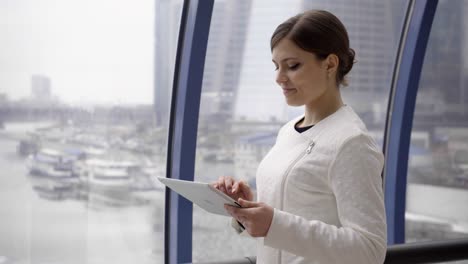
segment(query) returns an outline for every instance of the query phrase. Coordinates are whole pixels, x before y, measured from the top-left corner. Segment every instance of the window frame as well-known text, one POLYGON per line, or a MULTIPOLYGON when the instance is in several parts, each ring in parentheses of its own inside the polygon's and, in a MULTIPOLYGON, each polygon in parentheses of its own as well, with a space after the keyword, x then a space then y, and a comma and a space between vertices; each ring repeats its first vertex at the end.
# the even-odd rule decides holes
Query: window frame
MULTIPOLYGON (((410 0, 397 54, 395 58, 385 128, 383 150, 385 154, 385 167, 383 172, 385 197, 385 204, 387 212, 388 244, 404 243, 405 209, 409 146, 417 92, 428 39, 438 0, 410 0)), ((200 100, 204 66, 214 0, 184 0, 176 60, 171 107, 169 133, 168 138, 167 177, 193 181, 200 100)), ((165 263, 192 262, 192 217, 193 209, 192 204, 166 188, 165 245, 165 263)))
MULTIPOLYGON (((184 0, 177 48, 171 104, 168 139, 167 164, 166 178, 170 178, 193 181, 194 177, 196 144, 201 91, 209 31, 214 0, 184 0)), ((175 264, 192 262, 192 236, 193 210, 192 203, 166 187, 165 200, 165 263, 175 264)))
POLYGON ((405 220, 407 177, 409 150, 416 99, 427 44, 437 6, 439 0, 411 0, 407 11, 408 15, 404 24, 400 44, 395 63, 389 99, 384 137, 384 149, 385 157, 384 180, 385 203, 387 218, 387 241, 389 245, 405 243, 405 220))

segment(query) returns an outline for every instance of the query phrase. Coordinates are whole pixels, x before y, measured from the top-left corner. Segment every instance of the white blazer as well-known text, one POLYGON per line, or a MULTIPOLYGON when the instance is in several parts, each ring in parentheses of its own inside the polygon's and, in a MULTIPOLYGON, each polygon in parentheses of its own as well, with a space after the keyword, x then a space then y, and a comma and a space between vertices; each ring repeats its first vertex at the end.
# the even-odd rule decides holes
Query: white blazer
POLYGON ((259 201, 274 207, 274 215, 267 237, 258 239, 257 264, 300 264, 304 263, 323 264, 374 264, 383 263, 386 252, 386 221, 381 174, 384 158, 378 146, 369 134, 363 122, 349 106, 343 106, 333 114, 322 120, 313 127, 302 133, 298 133, 294 128, 295 123, 303 117, 298 117, 280 128, 276 143, 260 164, 257 173, 257 196, 259 201))

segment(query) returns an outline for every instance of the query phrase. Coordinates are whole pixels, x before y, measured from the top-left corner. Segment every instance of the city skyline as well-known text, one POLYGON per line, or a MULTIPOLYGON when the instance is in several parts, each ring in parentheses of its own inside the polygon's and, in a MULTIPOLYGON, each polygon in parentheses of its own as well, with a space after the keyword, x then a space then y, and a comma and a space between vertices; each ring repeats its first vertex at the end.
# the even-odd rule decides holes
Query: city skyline
POLYGON ((49 77, 54 85, 53 93, 62 101, 71 104, 119 104, 152 103, 153 85, 154 23, 154 1, 130 1, 126 0, 112 1, 108 0, 96 1, 57 1, 47 0, 43 1, 21 0, 19 1, 0 1, 0 34, 2 42, 0 54, 0 93, 6 93, 11 101, 29 96, 32 75, 44 75, 49 77))
MULTIPOLYGON (((147 1, 137 4, 121 0, 111 4, 110 0, 80 2, 62 1, 58 3, 48 0, 39 4, 29 0, 0 3, 0 32, 5 48, 0 51, 0 93, 5 94, 11 102, 30 96, 31 76, 38 75, 48 76, 53 84, 52 95, 65 103, 72 105, 106 105, 151 104, 160 105, 168 111, 172 84, 172 61, 175 56, 178 26, 181 10, 181 1, 147 1), (157 28, 162 28, 163 14, 167 14, 170 19, 167 23, 169 30, 158 32, 157 28), (158 45, 162 49, 166 49, 169 56, 161 61, 157 59, 158 45), (163 12, 164 6, 158 12, 157 4, 167 3, 170 12, 163 12), (156 99, 157 87, 165 87, 163 95, 156 99), (165 43, 161 42, 165 35, 169 36, 165 43), (110 12, 104 11, 114 4, 110 12), (123 21, 130 17, 131 22, 123 21), (153 9, 145 10, 148 6, 153 9), (167 79, 162 81, 164 75, 167 79)), ((367 94, 378 100, 388 87, 393 58, 390 53, 379 55, 379 51, 394 48, 383 32, 390 32, 395 39, 401 23, 402 12, 397 4, 377 3, 371 4, 357 21, 345 11, 353 4, 346 2, 331 5, 319 1, 311 4, 298 0, 280 9, 259 0, 244 6, 222 1, 216 3, 213 18, 220 17, 227 21, 213 21, 211 28, 218 33, 208 45, 201 109, 213 112, 223 112, 224 116, 230 116, 228 109, 233 109, 235 118, 243 117, 249 108, 242 103, 250 101, 253 106, 259 99, 268 104, 280 106, 270 114, 275 117, 290 118, 292 112, 301 112, 285 106, 284 101, 274 82, 274 73, 271 66, 268 39, 276 24, 302 9, 318 7, 328 9, 340 16, 349 29, 352 47, 357 48, 357 62, 350 77, 352 86, 343 91, 353 100, 367 94), (251 8, 261 11, 263 15, 252 16, 251 8), (232 12, 243 12, 239 18, 230 16, 232 12), (379 21, 377 28, 365 21, 379 21), (365 12, 373 13, 373 17, 365 18, 365 12), (269 79, 258 86, 258 79, 269 79), (253 88, 262 90, 256 94, 251 93, 253 88), (233 51, 229 54, 222 54, 223 49, 233 51), (393 10, 384 16, 381 10, 393 10), (235 32, 234 37, 228 38, 230 32, 235 32), (378 44, 382 39, 387 40, 385 44, 378 44), (221 9, 224 16, 217 14, 221 9), (210 97, 215 92, 218 96, 210 97)), ((441 79, 429 74, 422 76, 421 85, 438 83, 439 87, 448 80, 454 82, 453 89, 440 90, 443 97, 438 101, 454 111, 461 107, 468 97, 463 86, 467 79, 465 60, 456 54, 466 54, 467 50, 461 44, 450 49, 433 49, 428 45, 426 62, 434 62, 445 53, 454 58, 449 61, 461 70, 441 79)), ((460 28, 464 20, 457 12, 449 22, 451 26, 449 37, 466 42, 466 33, 454 34, 456 28, 460 28)), ((441 43, 451 42, 439 33, 433 33, 431 39, 441 43)), ((437 93, 421 93, 420 99, 429 98, 425 104, 430 104, 437 93)), ((451 65, 444 63, 435 64, 430 71, 442 71, 451 65)), ((440 4, 438 15, 444 16, 444 5, 440 4)), ((269 114, 256 111, 256 115, 269 114)), ((465 114, 468 108, 462 107, 465 114)), ((379 107, 383 112, 386 107, 379 107)))

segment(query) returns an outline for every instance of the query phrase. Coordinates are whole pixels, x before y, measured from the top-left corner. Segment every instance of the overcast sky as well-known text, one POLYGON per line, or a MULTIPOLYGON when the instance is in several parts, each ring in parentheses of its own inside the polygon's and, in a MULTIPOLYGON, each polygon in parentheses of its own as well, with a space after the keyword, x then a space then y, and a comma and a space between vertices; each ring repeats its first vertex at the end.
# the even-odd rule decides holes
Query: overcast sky
POLYGON ((93 103, 118 104, 152 103, 153 97, 154 35, 154 0, 10 0, 0 0, 0 93, 6 93, 11 100, 29 96, 31 92, 31 75, 38 74, 48 76, 52 83, 52 93, 63 101, 75 104, 88 104, 93 103))

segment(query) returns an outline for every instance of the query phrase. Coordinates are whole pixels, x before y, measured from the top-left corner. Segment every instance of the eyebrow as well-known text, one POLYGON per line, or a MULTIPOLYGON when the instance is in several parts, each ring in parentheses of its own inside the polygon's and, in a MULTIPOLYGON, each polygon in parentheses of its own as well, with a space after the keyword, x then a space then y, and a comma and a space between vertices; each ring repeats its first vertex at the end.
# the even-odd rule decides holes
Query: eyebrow
MULTIPOLYGON (((296 57, 288 57, 283 59, 279 62, 284 61, 292 59, 297 60, 299 59, 296 57)), ((272 62, 276 63, 277 62, 273 59, 272 58, 272 62)))

